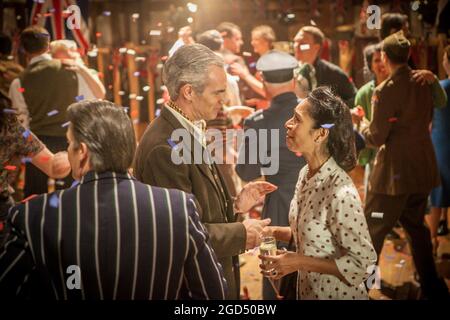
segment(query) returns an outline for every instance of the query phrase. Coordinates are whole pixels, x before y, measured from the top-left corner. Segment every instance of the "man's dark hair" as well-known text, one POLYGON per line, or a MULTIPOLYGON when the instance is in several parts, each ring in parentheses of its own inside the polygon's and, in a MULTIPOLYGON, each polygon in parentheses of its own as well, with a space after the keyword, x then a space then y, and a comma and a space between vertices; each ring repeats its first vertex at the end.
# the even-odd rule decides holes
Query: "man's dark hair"
POLYGON ((218 51, 220 50, 223 43, 223 39, 219 31, 217 30, 211 29, 213 30, 208 30, 204 32, 197 37, 197 43, 201 44, 207 47, 213 51, 218 51))
POLYGON ((10 37, 2 33, 0 33, 0 55, 2 55, 7 56, 11 54, 12 48, 12 42, 10 37))
POLYGON ((20 37, 20 41, 21 45, 25 52, 29 54, 33 54, 42 52, 48 48, 50 39, 50 36, 48 32, 45 28, 38 26, 32 26, 27 28, 21 33, 20 37))
POLYGON ((407 16, 403 14, 397 13, 386 13, 382 15, 381 22, 380 36, 381 40, 383 40, 391 34, 401 30, 403 28, 407 21, 407 16))
POLYGON ((67 111, 67 115, 70 122, 70 126, 76 149, 80 143, 85 143, 90 153, 90 164, 93 170, 100 172, 110 171, 124 173, 131 167, 136 147, 136 143, 134 131, 131 120, 128 116, 123 108, 105 100, 87 100, 70 105, 67 111))
POLYGON ((217 29, 224 38, 229 38, 233 36, 233 31, 238 30, 236 31, 241 31, 240 27, 237 25, 233 23, 229 22, 221 22, 217 27, 217 29))
POLYGON ((310 92, 306 98, 310 104, 308 112, 314 123, 313 129, 319 129, 322 125, 329 124, 333 125, 330 130, 326 147, 330 155, 343 170, 348 171, 352 170, 356 165, 356 157, 355 138, 350 111, 346 104, 327 87, 321 86, 310 92))
POLYGON ((381 52, 381 44, 379 43, 375 44, 371 44, 367 45, 364 49, 364 55, 365 67, 368 71, 373 72, 373 71, 371 68, 372 59, 375 52, 381 52))

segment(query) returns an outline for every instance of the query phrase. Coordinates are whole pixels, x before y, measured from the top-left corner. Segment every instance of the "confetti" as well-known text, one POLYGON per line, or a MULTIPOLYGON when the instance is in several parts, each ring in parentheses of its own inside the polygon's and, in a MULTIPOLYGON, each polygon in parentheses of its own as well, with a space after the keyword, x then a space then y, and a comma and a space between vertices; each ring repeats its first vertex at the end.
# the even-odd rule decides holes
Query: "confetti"
POLYGON ((123 107, 124 111, 127 112, 128 112, 129 108, 130 107, 123 107))
POLYGON ((172 147, 171 148, 175 149, 177 148, 177 144, 172 140, 170 138, 168 139, 167 140, 168 144, 172 147))
POLYGON ((252 68, 256 67, 256 62, 253 62, 249 64, 249 67, 252 68))
POLYGON ((158 104, 163 104, 164 103, 164 99, 162 98, 159 99, 155 102, 158 104))
POLYGON ((133 122, 133 124, 138 124, 139 123, 139 119, 134 119, 133 122))
POLYGON ((132 49, 128 49, 127 52, 127 54, 131 55, 135 55, 136 53, 136 51, 132 49))
POLYGON ((56 180, 55 183, 57 186, 64 186, 65 185, 65 181, 63 180, 56 180))
POLYGON ((161 34, 161 30, 151 30, 149 33, 150 36, 160 36, 161 34))
POLYGON ((188 17, 187 20, 187 22, 191 24, 192 22, 193 24, 193 20, 194 21, 192 17, 188 17))
POLYGON ((73 183, 72 183, 70 188, 77 186, 79 183, 79 181, 78 180, 74 180, 73 183))
POLYGON ((69 126, 70 122, 71 121, 68 121, 64 123, 60 126, 64 128, 68 126, 69 126))
POLYGON ((137 101, 141 101, 145 98, 142 96, 137 96, 136 99, 137 101))
POLYGON ((58 110, 55 109, 47 113, 47 116, 53 116, 59 113, 58 110))
POLYGON ((310 23, 312 26, 316 26, 317 25, 314 20, 312 20, 311 18, 310 23))
POLYGON ((119 53, 123 53, 127 52, 127 48, 119 48, 119 53))
POLYGON ((28 129, 24 131, 23 134, 22 134, 25 139, 27 139, 30 135, 30 130, 28 129))
POLYGON ((387 120, 391 123, 397 122, 398 118, 394 117, 392 117, 387 120))
POLYGON ((294 13, 290 13, 285 16, 289 19, 295 19, 296 15, 294 13))
POLYGON ((24 203, 38 196, 36 195, 38 194, 33 194, 29 196, 21 201, 21 203, 24 203))
POLYGON ((57 195, 55 194, 54 194, 50 197, 49 201, 49 205, 54 208, 57 208, 59 204, 59 200, 57 195))
POLYGON ((129 99, 135 99, 137 95, 135 94, 129 94, 129 99))
POLYGON ((161 27, 162 26, 162 22, 158 22, 157 25, 157 27, 161 27))
POLYGON ((198 6, 199 5, 189 2, 188 1, 187 6, 186 4, 188 10, 193 13, 197 12, 198 6))
POLYGON ((3 112, 6 113, 15 114, 17 113, 16 110, 12 109, 5 108, 4 110, 3 108, 3 112))
POLYGON ((139 77, 140 73, 139 71, 135 71, 133 74, 133 76, 138 77, 139 77))
POLYGON ((125 95, 125 92, 123 91, 119 91, 118 93, 120 96, 125 95))
POLYGON ((298 157, 301 157, 302 155, 302 153, 301 152, 297 152, 294 154, 298 157))
POLYGON ((141 89, 146 92, 150 90, 150 86, 145 86, 141 89))
POLYGON ((111 12, 109 11, 103 11, 102 15, 103 14, 105 16, 110 16, 111 14, 111 12))
POLYGON ((96 32, 95 35, 97 38, 101 37, 102 35, 102 33, 100 32, 96 32))
POLYGON ((384 213, 380 212, 372 212, 371 215, 372 218, 376 218, 381 219, 383 218, 384 213))
POLYGON ((168 27, 167 30, 168 33, 172 33, 175 29, 174 27, 168 27))
POLYGON ((25 91, 25 88, 21 87, 17 89, 19 90, 18 91, 22 93, 26 92, 25 91))
POLYGON ((160 113, 161 113, 161 109, 157 109, 155 112, 155 116, 158 117, 159 117, 160 113))
POLYGON ((331 123, 329 124, 322 124, 321 127, 327 129, 329 129, 333 127, 335 125, 331 123))
POLYGON ((75 99, 77 102, 84 100, 84 96, 82 95, 78 95, 80 96, 76 96, 75 99))
POLYGON ((243 52, 243 54, 242 52, 243 56, 251 57, 253 55, 249 52, 243 52))
POLYGON ((9 171, 13 171, 16 170, 17 167, 12 165, 8 165, 4 166, 4 169, 9 171))
POLYGON ((21 162, 24 164, 32 162, 32 158, 28 157, 25 157, 21 159, 21 162))
POLYGON ((308 50, 310 49, 310 45, 308 44, 304 44, 300 45, 300 50, 303 51, 308 50))
POLYGON ((139 19, 140 16, 139 13, 133 13, 131 17, 132 17, 133 20, 139 19))
POLYGON ((136 57, 135 60, 137 62, 144 61, 147 59, 144 57, 136 57))

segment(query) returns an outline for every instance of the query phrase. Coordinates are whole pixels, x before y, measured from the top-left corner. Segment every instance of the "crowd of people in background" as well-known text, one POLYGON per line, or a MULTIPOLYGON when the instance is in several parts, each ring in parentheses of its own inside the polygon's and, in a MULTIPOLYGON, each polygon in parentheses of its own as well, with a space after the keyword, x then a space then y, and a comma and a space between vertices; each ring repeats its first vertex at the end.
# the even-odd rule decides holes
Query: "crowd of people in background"
MULTIPOLYGON (((327 37, 317 26, 302 26, 293 39, 294 55, 274 49, 277 36, 268 24, 253 27, 250 42, 258 59, 254 75, 242 56, 243 35, 239 25, 226 21, 193 37, 189 27, 180 30, 180 38, 170 50, 161 76, 169 97, 158 117, 151 122, 137 145, 132 124, 126 109, 104 100, 105 89, 96 72, 83 63, 72 40, 51 41, 45 28, 34 26, 24 30, 19 39, 29 64, 24 68, 10 60, 11 41, 1 36, 0 143, 0 296, 39 297, 62 299, 238 299, 240 295, 240 253, 259 247, 262 237, 275 237, 279 249, 274 256, 260 256, 264 299, 368 299, 367 277, 380 256, 385 238, 399 223, 408 238, 424 299, 448 299, 448 288, 436 271, 435 257, 439 244, 437 235, 448 233, 446 221, 450 204, 450 112, 449 107, 450 80, 440 80, 429 70, 416 70, 411 59, 407 19, 400 14, 383 14, 379 42, 368 45, 363 51, 365 66, 372 78, 357 90, 349 75, 338 66, 320 57, 327 37), (236 159, 233 163, 174 163, 172 155, 177 143, 171 140, 173 130, 184 129, 193 137, 186 150, 208 150, 205 130, 213 128, 223 131, 224 157, 236 159), (224 132, 237 127, 245 131, 276 130, 279 134, 275 145, 267 135, 268 156, 277 154, 277 174, 267 173, 271 163, 259 152, 255 163, 237 162, 239 158, 247 159, 254 141, 244 140, 239 149, 224 132), (349 174, 358 165, 365 168, 363 201, 349 174), (68 266, 80 266, 82 284, 74 290, 67 289, 68 266), (21 164, 25 164, 24 200, 17 197, 13 187, 21 164), (48 194, 48 177, 62 181, 48 194), (260 220, 248 214, 262 205, 260 220), (273 290, 274 280, 282 280, 277 292, 273 290)), ((450 46, 446 46, 442 64, 450 79, 450 46)))

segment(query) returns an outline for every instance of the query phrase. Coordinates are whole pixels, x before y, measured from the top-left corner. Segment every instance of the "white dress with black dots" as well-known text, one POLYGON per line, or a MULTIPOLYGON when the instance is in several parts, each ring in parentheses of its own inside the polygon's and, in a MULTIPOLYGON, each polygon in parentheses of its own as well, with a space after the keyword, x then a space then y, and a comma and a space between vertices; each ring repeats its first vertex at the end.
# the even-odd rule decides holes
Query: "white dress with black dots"
POLYGON ((359 195, 351 179, 343 169, 338 166, 334 159, 330 157, 313 177, 307 180, 307 165, 301 170, 293 199, 291 203, 289 217, 290 224, 296 244, 298 253, 307 256, 335 260, 338 269, 350 285, 346 284, 334 276, 312 272, 299 272, 297 287, 297 297, 301 299, 369 299, 364 284, 368 271, 368 267, 375 264, 377 257, 372 245, 359 195))

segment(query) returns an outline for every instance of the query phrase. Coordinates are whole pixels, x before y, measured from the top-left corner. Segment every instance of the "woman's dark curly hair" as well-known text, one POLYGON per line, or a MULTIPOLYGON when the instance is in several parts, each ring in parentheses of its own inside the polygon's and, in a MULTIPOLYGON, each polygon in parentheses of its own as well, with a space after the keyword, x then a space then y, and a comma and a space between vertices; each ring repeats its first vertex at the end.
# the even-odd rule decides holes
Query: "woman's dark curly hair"
POLYGON ((352 170, 356 165, 356 157, 355 140, 350 111, 346 104, 327 87, 322 86, 317 88, 310 92, 306 99, 310 105, 308 112, 314 122, 313 128, 317 129, 322 126, 329 127, 329 134, 326 146, 330 155, 343 170, 348 171, 352 170))

